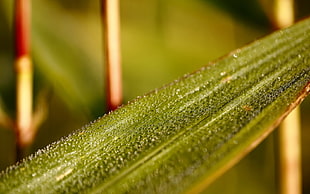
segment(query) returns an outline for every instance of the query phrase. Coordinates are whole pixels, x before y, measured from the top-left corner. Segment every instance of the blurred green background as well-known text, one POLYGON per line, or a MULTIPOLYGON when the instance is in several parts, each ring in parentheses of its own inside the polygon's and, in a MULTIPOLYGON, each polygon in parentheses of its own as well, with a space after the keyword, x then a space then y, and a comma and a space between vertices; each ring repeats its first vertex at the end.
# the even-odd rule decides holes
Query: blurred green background
MULTIPOLYGON (((271 32, 272 4, 267 0, 125 0, 121 0, 121 28, 124 94, 124 103, 172 81, 186 73, 192 72, 229 52, 271 32)), ((48 117, 41 127, 31 150, 34 151, 68 134, 105 113, 104 76, 102 49, 102 30, 100 18, 100 1, 72 0, 32 0, 32 51, 35 68, 35 101, 44 100, 48 108, 48 117), (39 97, 43 90, 44 98, 39 97)), ((220 178, 207 189, 205 193, 277 193, 276 173, 277 163, 275 139, 272 135, 237 165, 220 178)), ((13 0, 0 0, 0 108, 14 119, 15 99, 13 61, 13 49, 12 22, 13 0)), ((306 142, 310 141, 309 121, 306 117, 310 115, 310 101, 306 100, 302 106, 303 180, 303 193, 310 193, 310 151, 306 142)), ((13 132, 0 126, 0 170, 4 169, 9 165, 14 163, 14 136, 13 132)), ((310 2, 306 0, 297 0, 295 10, 297 20, 309 15, 310 2)))

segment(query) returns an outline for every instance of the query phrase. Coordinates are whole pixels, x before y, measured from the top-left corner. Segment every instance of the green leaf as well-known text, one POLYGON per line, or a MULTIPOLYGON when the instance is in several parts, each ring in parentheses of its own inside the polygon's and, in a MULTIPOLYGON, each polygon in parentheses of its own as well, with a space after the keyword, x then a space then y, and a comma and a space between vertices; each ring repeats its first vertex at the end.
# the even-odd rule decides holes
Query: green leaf
POLYGON ((268 27, 272 24, 271 23, 268 19, 268 18, 258 0, 236 0, 232 1, 222 0, 203 0, 206 2, 211 3, 226 11, 236 18, 240 20, 245 22, 250 25, 254 25, 264 27, 268 27))
MULTIPOLYGON (((104 107, 103 102, 103 83, 102 78, 103 72, 100 58, 102 53, 101 49, 100 34, 97 30, 100 30, 100 12, 90 15, 88 9, 85 15, 73 14, 62 8, 54 2, 44 1, 32 1, 32 25, 31 40, 32 54, 36 73, 38 72, 39 78, 48 84, 53 90, 69 107, 77 112, 83 113, 88 116, 98 115, 104 107), (90 19, 85 19, 88 15, 90 19), (89 87, 90 83, 92 87, 89 87)), ((13 23, 14 1, 6 0, 0 1, 0 10, 4 13, 5 19, 11 26, 13 23)))
POLYGON ((31 193, 35 192, 60 193, 70 192, 109 193, 173 193, 201 191, 208 184, 230 167, 262 141, 293 108, 300 103, 310 90, 310 58, 309 54, 310 40, 310 18, 290 28, 279 31, 265 38, 233 52, 221 59, 164 87, 139 98, 90 124, 84 128, 59 141, 48 146, 16 165, 10 167, 0 175, 0 193, 31 193))
MULTIPOLYGON (((45 80, 52 86, 55 92, 69 107, 77 112, 79 111, 88 115, 97 115, 99 110, 103 109, 103 83, 102 79, 103 71, 101 67, 101 61, 98 59, 102 51, 99 49, 101 44, 98 34, 94 32, 93 27, 95 25, 90 25, 87 19, 80 19, 81 15, 70 15, 71 13, 62 9, 53 2, 36 1, 33 5, 33 13, 32 20, 33 24, 32 33, 32 42, 34 62, 38 71, 45 80), (47 19, 51 14, 54 19, 47 19), (92 47, 88 48, 91 43, 92 47), (85 45, 85 42, 90 43, 85 45), (83 28, 80 26, 86 26, 83 28)), ((97 26, 100 26, 100 19, 98 10, 98 20, 95 20, 97 26)), ((95 17, 91 14, 91 18, 95 17)))

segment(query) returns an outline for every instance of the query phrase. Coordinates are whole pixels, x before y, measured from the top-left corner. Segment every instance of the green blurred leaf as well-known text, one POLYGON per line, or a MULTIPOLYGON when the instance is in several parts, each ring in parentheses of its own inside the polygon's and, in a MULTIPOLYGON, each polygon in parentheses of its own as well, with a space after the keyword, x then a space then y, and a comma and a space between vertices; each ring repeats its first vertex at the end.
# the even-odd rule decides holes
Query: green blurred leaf
MULTIPOLYGON (((98 59, 102 52, 101 50, 97 49, 101 45, 99 33, 94 35, 91 27, 85 19, 78 18, 79 16, 61 9, 57 4, 37 1, 33 5, 33 25, 32 42, 34 60, 38 70, 53 87, 56 93, 69 105, 75 110, 90 114, 96 111, 102 112, 103 108, 103 83, 102 79, 103 71, 101 68, 101 63, 98 59), (86 43, 92 39, 94 43, 86 43), (96 45, 92 48, 88 47, 93 44, 96 45), (90 37, 97 38, 97 41, 90 37)), ((99 10, 98 13, 98 19, 94 21, 100 26, 99 10)))
POLYGON ((259 0, 232 0, 234 1, 226 0, 203 0, 203 1, 211 3, 226 11, 238 19, 245 22, 250 25, 257 26, 265 27, 269 27, 272 25, 271 24, 267 16, 259 2, 259 0))
POLYGON ((221 174, 262 141, 292 109, 300 103, 310 90, 310 58, 309 54, 310 40, 310 18, 288 29, 279 31, 242 49, 236 50, 224 58, 180 79, 133 102, 101 118, 66 138, 45 148, 15 166, 10 167, 0 175, 0 191, 9 193, 32 192, 38 192, 63 193, 67 192, 142 193, 178 193, 186 191, 199 191, 221 174))
MULTIPOLYGON (((35 66, 35 73, 38 73, 41 80, 44 79, 52 87, 56 94, 64 100, 73 110, 92 115, 102 114, 104 108, 103 101, 103 83, 102 78, 103 72, 100 57, 102 53, 101 47, 100 32, 93 30, 95 25, 95 29, 100 29, 100 14, 98 5, 98 12, 92 13, 88 10, 83 14, 69 12, 61 7, 56 2, 46 1, 32 1, 32 49, 33 59, 35 66), (88 14, 91 19, 85 18, 88 14), (98 18, 95 20, 92 18, 98 18)), ((5 14, 8 23, 12 26, 13 7, 14 1, 5 0, 1 2, 1 8, 5 14)))
MULTIPOLYGON (((165 1, 150 0, 148 1, 125 1, 121 3, 123 69, 124 97, 125 101, 133 99, 136 95, 140 95, 159 85, 169 81, 204 64, 206 60, 211 60, 235 48, 236 37, 242 37, 242 41, 246 42, 254 37, 261 36, 261 32, 238 29, 243 34, 237 35, 234 30, 239 28, 228 16, 223 15, 221 11, 215 10, 200 0, 190 1, 177 1, 173 0, 165 1)), ((99 1, 82 2, 68 1, 32 0, 32 9, 32 46, 35 70, 40 76, 39 83, 43 80, 54 89, 54 93, 59 97, 77 113, 85 113, 92 115, 101 115, 104 109, 104 85, 103 80, 104 70, 102 66, 102 42, 99 1)), ((0 2, 4 6, 4 10, 11 25, 12 7, 13 1, 5 0, 0 2)))

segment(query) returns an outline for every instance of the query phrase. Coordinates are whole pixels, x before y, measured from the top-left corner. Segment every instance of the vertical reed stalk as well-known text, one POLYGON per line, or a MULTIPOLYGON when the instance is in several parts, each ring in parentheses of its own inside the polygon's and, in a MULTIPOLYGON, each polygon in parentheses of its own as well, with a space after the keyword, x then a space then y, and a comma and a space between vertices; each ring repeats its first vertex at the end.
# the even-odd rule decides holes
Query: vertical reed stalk
POLYGON ((275 0, 274 11, 275 27, 279 29, 290 26, 291 25, 294 23, 294 0, 275 0))
MULTIPOLYGON (((281 194, 299 194, 302 192, 301 187, 302 183, 301 178, 301 143, 300 130, 301 132, 300 123, 300 111, 298 106, 283 122, 280 127, 278 135, 279 140, 279 166, 280 176, 279 181, 281 194)), ((275 0, 275 27, 279 29, 292 25, 294 22, 294 0, 275 0)))
POLYGON ((31 25, 30 21, 31 7, 31 0, 15 0, 15 19, 14 23, 15 27, 15 61, 16 83, 16 123, 15 127, 16 139, 16 156, 18 160, 23 156, 24 148, 32 142, 34 135, 31 125, 32 125, 32 94, 33 90, 32 86, 33 74, 32 63, 30 55, 30 31, 31 25))
POLYGON ((104 40, 104 44, 106 64, 106 87, 107 101, 108 111, 113 110, 117 108, 122 102, 122 90, 121 69, 121 65, 120 42, 120 25, 119 0, 102 0, 102 16, 103 20, 104 40))
POLYGON ((279 144, 280 166, 280 178, 279 180, 280 184, 280 188, 281 194, 298 194, 302 193, 301 184, 302 186, 301 179, 301 153, 300 130, 300 111, 298 106, 282 123, 279 132, 279 144))

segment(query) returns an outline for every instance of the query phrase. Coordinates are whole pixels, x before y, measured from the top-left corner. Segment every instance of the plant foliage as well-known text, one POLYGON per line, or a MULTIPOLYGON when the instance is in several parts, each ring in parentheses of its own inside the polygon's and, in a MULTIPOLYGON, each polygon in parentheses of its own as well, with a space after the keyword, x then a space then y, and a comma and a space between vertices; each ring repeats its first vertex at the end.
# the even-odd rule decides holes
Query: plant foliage
POLYGON ((231 53, 227 56, 202 68, 195 73, 189 74, 174 82, 139 98, 66 137, 59 141, 50 145, 24 160, 18 164, 10 167, 0 174, 0 193, 31 193, 35 192, 58 193, 68 192, 73 193, 83 192, 96 193, 166 193, 197 192, 201 190, 253 148, 276 127, 279 122, 309 93, 310 69, 310 58, 309 54, 310 40, 310 18, 289 28, 282 30, 231 53))

